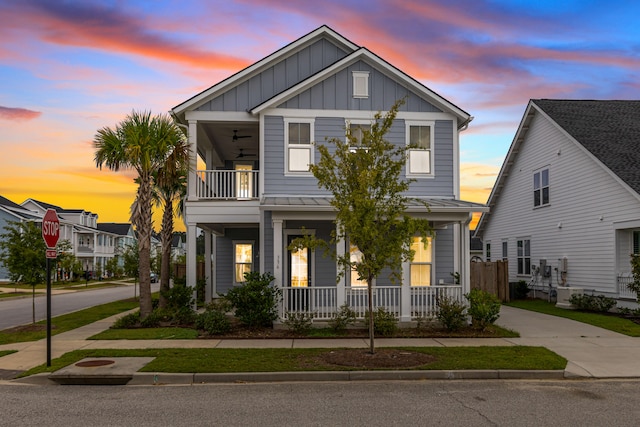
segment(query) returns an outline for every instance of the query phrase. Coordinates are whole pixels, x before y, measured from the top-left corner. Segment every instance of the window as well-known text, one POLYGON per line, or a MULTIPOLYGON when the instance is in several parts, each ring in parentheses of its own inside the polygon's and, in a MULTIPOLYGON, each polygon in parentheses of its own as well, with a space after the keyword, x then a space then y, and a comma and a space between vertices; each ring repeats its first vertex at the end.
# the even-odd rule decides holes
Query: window
MULTIPOLYGON (((350 272, 350 286, 355 287, 367 286, 367 280, 365 279, 360 280, 359 276, 356 270, 353 267, 350 272)), ((359 250, 357 246, 350 244, 350 263, 357 263, 361 262, 363 255, 361 251, 359 250)))
POLYGON ((352 71, 353 81, 353 98, 369 98, 369 72, 365 71, 352 71))
POLYGON ((508 260, 508 241, 504 240, 503 242, 502 240, 502 259, 504 260, 508 260))
POLYGON ((245 281, 244 274, 252 271, 253 253, 253 242, 234 242, 234 283, 242 283, 245 281))
POLYGON ((291 120, 285 119, 286 162, 286 171, 292 173, 309 173, 309 165, 313 163, 313 144, 312 140, 313 130, 313 121, 304 122, 299 120, 291 120))
POLYGON ((353 139, 359 144, 361 144, 364 137, 365 131, 371 131, 371 126, 370 122, 362 123, 357 123, 349 122, 347 125, 350 134, 353 139))
POLYGON ((640 231, 633 231, 633 244, 632 253, 635 255, 640 255, 640 231))
POLYGON ((517 242, 517 275, 531 275, 531 263, 530 240, 528 239, 518 239, 517 242))
POLYGON ((426 247, 421 237, 412 237, 411 248, 415 253, 410 265, 411 286, 431 286, 432 258, 432 238, 427 238, 426 247))
POLYGON ((408 151, 408 175, 431 175, 433 168, 432 162, 433 160, 432 151, 433 131, 434 127, 432 123, 422 122, 406 122, 407 126, 407 143, 410 147, 408 151))
POLYGON ((541 170, 534 173, 534 207, 548 205, 549 203, 549 170, 550 169, 546 168, 541 170))
POLYGON ((485 246, 485 257, 487 262, 490 262, 491 260, 491 243, 489 242, 487 242, 485 246))

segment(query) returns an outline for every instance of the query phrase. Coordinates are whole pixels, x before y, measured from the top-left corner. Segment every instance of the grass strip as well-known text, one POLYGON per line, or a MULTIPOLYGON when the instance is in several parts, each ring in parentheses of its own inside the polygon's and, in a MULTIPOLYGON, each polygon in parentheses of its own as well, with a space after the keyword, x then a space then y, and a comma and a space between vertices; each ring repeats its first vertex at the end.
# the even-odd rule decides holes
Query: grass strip
MULTIPOLYGON (((52 361, 52 366, 48 368, 43 364, 26 372, 21 376, 26 376, 44 372, 52 372, 77 362, 85 357, 156 357, 140 371, 144 372, 193 373, 273 372, 310 371, 362 370, 362 368, 342 367, 323 363, 318 356, 335 349, 282 349, 149 349, 127 350, 110 349, 90 350, 79 350, 68 353, 52 361)), ((502 347, 482 347, 400 347, 404 351, 415 351, 433 355, 437 361, 419 367, 407 368, 407 370, 465 370, 474 369, 545 370, 560 370, 566 367, 567 360, 543 347, 516 346, 502 347)))
POLYGON ((146 328, 124 329, 108 329, 89 338, 91 340, 119 340, 123 339, 130 340, 145 340, 168 339, 198 339, 198 331, 195 329, 176 327, 164 327, 162 328, 146 328))
POLYGON ((628 319, 609 314, 588 312, 559 308, 552 303, 542 300, 535 299, 533 300, 516 300, 505 304, 509 306, 570 319, 634 337, 640 337, 640 325, 628 319))
MULTIPOLYGON (((130 310, 139 306, 139 302, 131 297, 130 299, 122 300, 104 304, 52 318, 52 335, 56 335, 103 319, 122 312, 130 310)), ((7 344, 32 341, 38 340, 46 338, 46 329, 42 328, 34 328, 34 330, 27 330, 13 328, 0 331, 0 344, 7 344)), ((36 325, 46 325, 46 319, 36 323, 36 325)))
POLYGON ((0 357, 11 354, 17 352, 17 350, 0 350, 0 357))
MULTIPOLYGON (((2 292, 4 293, 0 293, 0 298, 21 297, 31 297, 33 293, 29 292, 2 292)), ((40 292, 36 292, 36 295, 41 295, 44 293, 40 292)))

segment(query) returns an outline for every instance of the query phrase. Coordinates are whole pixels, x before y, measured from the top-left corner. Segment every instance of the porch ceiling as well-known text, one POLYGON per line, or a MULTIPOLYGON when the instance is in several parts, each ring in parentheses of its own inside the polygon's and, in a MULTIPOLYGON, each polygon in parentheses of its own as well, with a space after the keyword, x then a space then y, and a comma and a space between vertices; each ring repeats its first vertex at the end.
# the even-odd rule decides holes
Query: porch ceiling
POLYGON ((202 157, 207 149, 211 149, 215 151, 222 160, 257 160, 259 153, 259 125, 255 122, 232 122, 228 121, 222 122, 198 121, 198 151, 202 157), (237 130, 237 137, 245 137, 234 140, 234 130, 237 130), (245 157, 238 157, 240 154, 240 148, 245 157))

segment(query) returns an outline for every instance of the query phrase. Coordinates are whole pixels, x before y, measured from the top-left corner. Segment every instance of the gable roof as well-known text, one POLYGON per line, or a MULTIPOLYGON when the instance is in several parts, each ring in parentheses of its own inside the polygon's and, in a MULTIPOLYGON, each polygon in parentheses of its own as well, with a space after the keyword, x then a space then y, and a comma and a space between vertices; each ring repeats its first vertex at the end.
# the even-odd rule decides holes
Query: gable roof
POLYGON ((267 108, 276 106, 298 94, 334 73, 361 59, 367 59, 369 63, 373 63, 385 74, 404 84, 410 90, 427 99, 437 107, 453 114, 458 118, 458 127, 462 128, 473 119, 468 113, 370 51, 353 43, 327 26, 322 26, 257 62, 178 105, 171 110, 172 115, 183 122, 185 111, 192 110, 265 70, 296 52, 323 38, 328 40, 348 52, 345 57, 326 67, 300 82, 286 89, 252 108, 248 112, 255 115, 267 108))
POLYGON ((130 223, 97 223, 97 230, 115 234, 122 236, 127 236, 132 226, 130 223))
POLYGON ((6 198, 2 196, 0 196, 0 206, 3 206, 18 209, 24 209, 23 207, 6 198))
POLYGON ((236 73, 222 81, 199 93, 175 107, 171 110, 172 114, 179 117, 184 115, 185 111, 196 108, 210 99, 222 93, 244 81, 257 74, 288 56, 322 38, 326 38, 347 51, 351 51, 355 50, 359 47, 327 26, 323 25, 317 29, 303 36, 255 63, 236 73))
MULTIPOLYGON (((531 99, 528 105, 490 195, 487 205, 493 209, 509 174, 520 147, 524 140, 531 121, 536 114, 540 113, 552 122, 577 144, 581 146, 640 198, 640 101, 634 100, 569 100, 531 99)), ((481 236, 491 212, 483 214, 476 229, 476 234, 481 236)))

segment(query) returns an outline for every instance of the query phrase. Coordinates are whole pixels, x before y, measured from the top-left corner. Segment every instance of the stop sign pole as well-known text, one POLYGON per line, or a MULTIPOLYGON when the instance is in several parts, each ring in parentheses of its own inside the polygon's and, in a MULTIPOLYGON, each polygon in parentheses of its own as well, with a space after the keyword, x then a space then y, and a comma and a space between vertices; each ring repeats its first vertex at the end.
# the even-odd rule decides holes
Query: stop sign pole
POLYGON ((42 235, 47 247, 46 254, 46 278, 47 284, 46 305, 47 317, 46 321, 47 325, 47 352, 46 356, 47 360, 47 367, 51 366, 51 265, 50 261, 57 258, 57 253, 56 246, 59 239, 60 229, 59 219, 55 210, 53 209, 48 209, 43 218, 42 225, 42 235))

